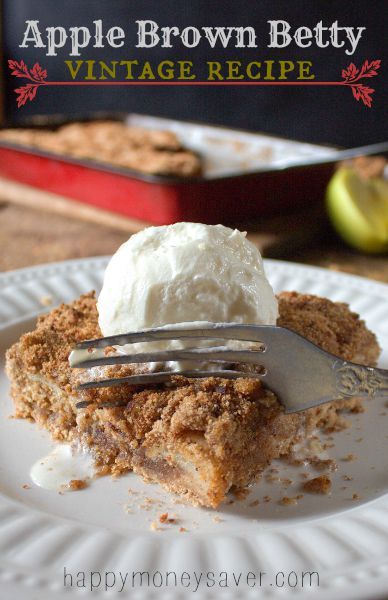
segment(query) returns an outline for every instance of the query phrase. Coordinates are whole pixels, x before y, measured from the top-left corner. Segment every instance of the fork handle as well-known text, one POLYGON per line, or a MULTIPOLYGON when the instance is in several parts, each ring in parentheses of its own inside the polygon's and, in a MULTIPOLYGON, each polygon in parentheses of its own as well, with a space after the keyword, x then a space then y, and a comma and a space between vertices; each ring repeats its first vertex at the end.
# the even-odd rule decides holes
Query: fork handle
POLYGON ((354 397, 355 396, 367 397, 379 395, 388 395, 388 370, 384 369, 370 367, 349 362, 343 361, 337 361, 332 365, 335 372, 336 386, 338 393, 342 396, 354 397))

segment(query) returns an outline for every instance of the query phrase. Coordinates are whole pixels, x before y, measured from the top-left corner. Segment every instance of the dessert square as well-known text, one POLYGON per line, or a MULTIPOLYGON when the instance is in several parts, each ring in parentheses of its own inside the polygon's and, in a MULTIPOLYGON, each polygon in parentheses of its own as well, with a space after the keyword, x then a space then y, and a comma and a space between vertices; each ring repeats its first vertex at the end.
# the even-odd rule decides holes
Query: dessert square
MULTIPOLYGON (((343 410, 360 410, 360 399, 340 400, 295 414, 285 414, 279 399, 256 379, 247 377, 233 381, 217 378, 189 379, 174 375, 169 383, 146 387, 124 385, 117 387, 78 391, 77 386, 83 378, 90 379, 91 373, 70 370, 68 362, 69 353, 77 342, 100 336, 95 296, 92 292, 69 304, 64 304, 39 319, 35 330, 26 334, 7 352, 6 369, 10 379, 16 417, 30 419, 49 431, 54 439, 67 441, 90 452, 94 458, 99 473, 117 475, 132 470, 148 481, 156 482, 169 491, 181 495, 193 504, 216 508, 231 489, 244 487, 259 480, 261 473, 273 459, 289 455, 295 444, 310 436, 316 427, 341 428, 343 410), (86 408, 77 409, 75 404, 83 400, 91 402, 86 408), (112 408, 104 403, 117 403, 112 408)), ((313 296, 289 292, 279 294, 279 325, 293 330, 330 352, 344 359, 371 365, 376 363, 380 350, 374 334, 368 330, 364 322, 344 304, 313 296)), ((104 376, 121 376, 144 371, 145 365, 125 366, 104 367, 104 376)))

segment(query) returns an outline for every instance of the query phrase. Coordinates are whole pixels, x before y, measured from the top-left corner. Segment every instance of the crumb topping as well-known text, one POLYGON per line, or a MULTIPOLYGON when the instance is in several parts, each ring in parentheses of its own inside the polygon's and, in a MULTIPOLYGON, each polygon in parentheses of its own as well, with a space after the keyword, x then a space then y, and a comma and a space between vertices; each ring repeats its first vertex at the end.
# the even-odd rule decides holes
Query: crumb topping
POLYGON ((364 321, 355 313, 349 310, 347 303, 333 302, 327 299, 311 295, 292 292, 283 292, 278 295, 279 303, 279 314, 278 325, 286 327, 302 335, 325 350, 346 360, 374 365, 378 356, 376 352, 377 341, 375 335, 367 329, 364 321))
POLYGON ((303 490, 307 492, 318 494, 328 494, 331 490, 332 485, 331 480, 329 476, 324 474, 309 480, 303 483, 303 490))
POLYGON ((73 491, 78 491, 83 489, 87 487, 88 486, 87 481, 83 480, 76 479, 72 479, 64 487, 66 490, 73 491))

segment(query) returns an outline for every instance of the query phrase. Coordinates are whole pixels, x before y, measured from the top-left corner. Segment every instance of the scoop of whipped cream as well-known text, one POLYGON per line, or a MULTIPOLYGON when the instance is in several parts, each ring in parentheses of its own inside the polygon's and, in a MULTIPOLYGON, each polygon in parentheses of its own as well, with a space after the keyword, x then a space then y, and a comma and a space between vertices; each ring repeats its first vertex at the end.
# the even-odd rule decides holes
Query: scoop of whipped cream
MULTIPOLYGON (((150 227, 134 235, 118 249, 107 266, 102 289, 98 299, 99 324, 103 335, 107 336, 178 323, 218 322, 275 325, 278 314, 277 300, 264 272, 262 259, 257 247, 246 239, 246 234, 221 225, 209 225, 182 222, 167 226, 150 227)), ((193 341, 139 343, 125 347, 126 351, 148 351, 152 349, 178 348, 193 345, 193 341)))

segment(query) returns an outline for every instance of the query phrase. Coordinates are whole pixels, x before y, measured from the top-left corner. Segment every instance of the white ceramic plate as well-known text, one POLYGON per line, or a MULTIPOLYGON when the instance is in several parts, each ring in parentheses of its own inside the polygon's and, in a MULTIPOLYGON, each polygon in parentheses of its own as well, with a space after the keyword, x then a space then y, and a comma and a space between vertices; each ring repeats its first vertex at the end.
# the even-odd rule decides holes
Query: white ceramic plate
MULTIPOLYGON (((62 495, 33 486, 29 479, 30 465, 54 447, 48 436, 31 423, 6 418, 13 413, 7 382, 1 366, 0 397, 0 583, 4 600, 52 600, 72 596, 89 597, 87 588, 76 589, 76 583, 82 584, 82 572, 86 573, 85 585, 90 584, 90 572, 95 571, 115 573, 117 583, 107 592, 103 585, 91 597, 186 598, 195 590, 194 572, 204 574, 196 598, 270 598, 290 593, 293 598, 318 597, 332 600, 387 597, 388 583, 388 407, 386 398, 368 401, 368 410, 363 414, 351 417, 352 428, 334 435, 335 446, 329 452, 339 463, 339 469, 333 476, 333 492, 328 496, 305 495, 295 506, 282 506, 278 502, 284 495, 295 496, 301 481, 301 469, 278 465, 283 474, 295 482, 287 488, 279 483, 264 482, 253 489, 247 499, 223 507, 217 512, 183 506, 155 486, 144 484, 133 473, 114 481, 107 477, 95 481, 85 490, 62 495), (161 531, 150 531, 150 524, 164 511, 178 518, 177 524, 162 527, 161 531), (307 575, 302 588, 302 572, 319 572, 319 587, 309 588, 307 575), (142 587, 136 577, 132 588, 132 572, 150 571, 150 586, 144 578, 142 587), (73 576, 73 589, 63 591, 64 566, 73 576), (170 575, 169 585, 160 587, 160 572, 165 581, 166 571, 174 571, 179 579, 175 587, 175 575, 170 575), (119 595, 119 571, 129 573, 124 591, 119 595), (257 575, 255 587, 249 588, 245 582, 248 571, 257 575), (277 588, 275 576, 279 571, 285 574, 286 585, 277 588), (357 454, 357 461, 347 462, 340 459, 351 453, 357 454), (189 573, 191 580, 187 588, 188 579, 179 580, 183 571, 189 573), (216 574, 214 587, 211 576, 202 584, 208 571, 216 574), (225 580, 221 572, 227 572, 229 587, 221 587, 225 580), (259 590, 258 574, 266 571, 259 590), (261 502, 258 506, 249 506, 256 498, 261 502), (241 574, 239 586, 232 580, 241 574), (353 493, 359 494, 360 500, 352 500, 353 493), (273 499, 269 502, 263 501, 266 494, 273 499), (353 477, 352 481, 344 481, 343 476, 353 477), (180 533, 179 526, 188 530, 180 533)), ((48 309, 43 303, 51 296, 52 305, 75 299, 80 293, 100 287, 106 259, 96 258, 41 266, 0 275, 0 355, 3 362, 4 351, 22 333, 32 328, 36 315, 48 309)), ((267 272, 275 289, 308 292, 347 302, 365 318, 369 327, 377 333, 381 346, 388 350, 388 286, 356 277, 290 263, 266 261, 267 272)), ((388 352, 383 352, 381 365, 388 367, 388 352)), ((280 574, 277 581, 280 586, 283 580, 280 574)), ((114 583, 110 574, 108 584, 114 583)))

